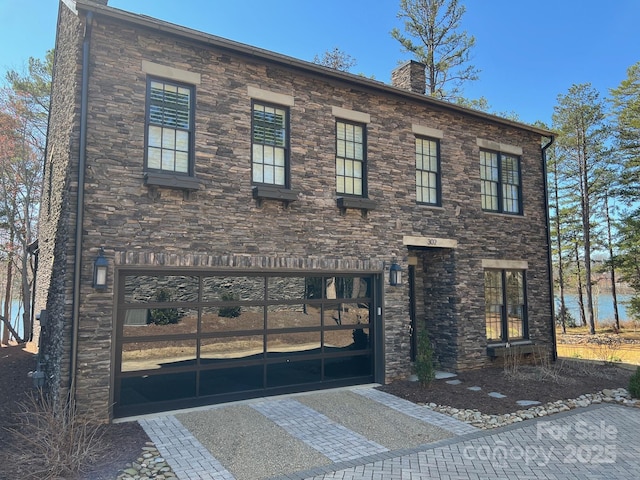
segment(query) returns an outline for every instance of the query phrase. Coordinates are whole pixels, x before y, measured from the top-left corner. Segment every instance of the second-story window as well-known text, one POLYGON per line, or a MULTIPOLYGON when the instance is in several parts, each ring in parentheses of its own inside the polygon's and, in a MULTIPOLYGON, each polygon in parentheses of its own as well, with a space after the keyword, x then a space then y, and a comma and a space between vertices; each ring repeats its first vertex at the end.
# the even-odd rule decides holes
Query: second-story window
POLYGON ((252 119, 252 183, 275 185, 288 187, 288 113, 287 109, 254 101, 252 119))
POLYGON ((482 209, 487 211, 512 214, 522 214, 520 167, 520 159, 516 156, 502 153, 480 150, 480 157, 481 189, 482 209))
POLYGON ((364 125, 342 121, 336 121, 336 189, 338 194, 342 194, 366 197, 366 157, 365 134, 364 125))
POLYGON ((416 148, 415 152, 416 164, 416 202, 431 205, 440 205, 440 166, 439 141, 420 137, 416 137, 416 148))
POLYGON ((194 107, 193 96, 193 87, 156 79, 148 79, 147 110, 147 134, 146 169, 167 173, 175 173, 193 175, 193 111, 194 107))

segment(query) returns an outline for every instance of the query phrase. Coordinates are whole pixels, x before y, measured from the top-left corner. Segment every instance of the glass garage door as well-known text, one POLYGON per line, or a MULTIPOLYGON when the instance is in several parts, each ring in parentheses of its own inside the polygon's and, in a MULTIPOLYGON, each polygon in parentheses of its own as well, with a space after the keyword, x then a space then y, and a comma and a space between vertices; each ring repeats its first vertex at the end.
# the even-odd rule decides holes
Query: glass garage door
POLYGON ((377 275, 327 274, 310 276, 262 274, 165 273, 139 271, 131 273, 120 272, 118 286, 117 343, 114 416, 122 416, 274 394, 372 382, 374 377, 376 334, 376 295, 379 279, 377 275))

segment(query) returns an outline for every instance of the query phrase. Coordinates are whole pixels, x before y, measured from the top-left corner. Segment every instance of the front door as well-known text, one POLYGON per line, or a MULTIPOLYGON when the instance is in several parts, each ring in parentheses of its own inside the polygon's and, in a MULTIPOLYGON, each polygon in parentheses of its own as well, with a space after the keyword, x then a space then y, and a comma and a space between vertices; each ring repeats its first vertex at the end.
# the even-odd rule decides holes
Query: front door
POLYGON ((417 352, 416 306, 415 299, 415 266, 409 265, 408 269, 409 295, 410 329, 410 358, 412 362, 415 361, 417 352))

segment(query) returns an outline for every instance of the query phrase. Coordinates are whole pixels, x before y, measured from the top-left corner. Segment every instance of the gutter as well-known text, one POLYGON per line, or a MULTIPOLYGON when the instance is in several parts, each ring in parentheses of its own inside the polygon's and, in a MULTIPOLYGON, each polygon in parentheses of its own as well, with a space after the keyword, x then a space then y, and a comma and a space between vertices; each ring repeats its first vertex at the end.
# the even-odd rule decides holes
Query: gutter
POLYGON ((69 399, 75 399, 76 377, 78 349, 80 292, 81 280, 83 226, 84 212, 84 194, 86 159, 88 94, 89 61, 91 30, 93 19, 93 12, 88 11, 85 20, 85 28, 82 49, 82 72, 80 126, 77 199, 74 272, 71 353, 70 360, 69 399))
POLYGON ((555 308, 553 274, 553 263, 551 249, 550 215, 549 212, 549 194, 547 181, 548 179, 546 151, 553 143, 555 139, 553 135, 551 135, 548 143, 541 148, 544 180, 545 214, 545 218, 547 234, 547 250, 549 274, 551 280, 550 284, 551 314, 551 336, 553 345, 552 358, 553 361, 557 360, 557 344, 555 324, 555 308))

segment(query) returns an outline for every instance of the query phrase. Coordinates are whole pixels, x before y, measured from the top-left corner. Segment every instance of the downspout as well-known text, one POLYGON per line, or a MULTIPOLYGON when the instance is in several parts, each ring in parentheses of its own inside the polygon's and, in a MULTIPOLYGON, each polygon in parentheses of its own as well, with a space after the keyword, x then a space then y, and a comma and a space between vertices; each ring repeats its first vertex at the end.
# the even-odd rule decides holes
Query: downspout
POLYGON ((542 162, 544 178, 545 215, 548 248, 547 249, 548 264, 550 279, 551 280, 549 284, 550 288, 551 310, 551 325, 552 351, 552 360, 557 360, 557 345, 555 323, 555 304, 553 276, 553 263, 551 249, 550 215, 549 212, 549 202, 548 179, 546 151, 554 142, 554 136, 551 135, 548 143, 543 146, 541 150, 542 154, 542 162))
POLYGON ((76 376, 78 349, 80 296, 82 256, 82 251, 84 204, 84 193, 86 158, 88 94, 89 61, 91 30, 93 19, 93 12, 89 11, 85 20, 85 27, 82 51, 81 111, 80 116, 79 156, 78 167, 78 184, 76 222, 75 250, 73 295, 72 330, 70 366, 69 395, 70 400, 75 400, 76 376))

